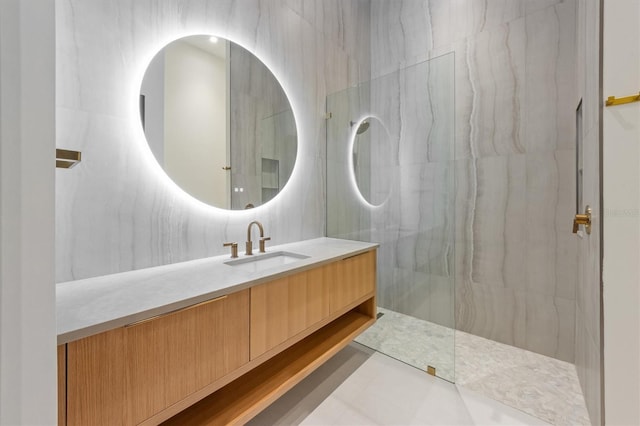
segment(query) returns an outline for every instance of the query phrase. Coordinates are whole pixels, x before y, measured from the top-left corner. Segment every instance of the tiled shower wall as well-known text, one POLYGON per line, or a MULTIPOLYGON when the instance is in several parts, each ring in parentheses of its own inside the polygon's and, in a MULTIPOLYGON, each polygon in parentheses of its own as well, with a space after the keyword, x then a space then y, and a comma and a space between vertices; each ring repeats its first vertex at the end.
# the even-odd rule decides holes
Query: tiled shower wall
POLYGON ((62 0, 56 2, 57 122, 57 145, 61 148, 80 150, 84 156, 81 164, 70 170, 58 170, 56 176, 56 281, 60 282, 222 254, 224 241, 244 241, 247 224, 254 219, 262 221, 274 244, 322 236, 325 231, 325 101, 327 94, 339 91, 370 77, 369 38, 370 1, 366 0, 343 1, 327 0, 310 2, 293 0, 163 0, 159 1, 103 0, 62 0), (176 189, 155 164, 143 138, 137 109, 140 80, 153 54, 169 41, 184 35, 211 33, 231 39, 253 52, 269 66, 282 84, 292 103, 298 126, 298 157, 294 176, 281 194, 268 205, 249 211, 229 212, 202 205, 176 189))
MULTIPOLYGON (((482 2, 474 0, 372 0, 371 73, 374 78, 450 52, 455 53, 455 212, 448 220, 455 220, 455 279, 456 293, 455 308, 456 326, 464 331, 568 361, 573 362, 576 304, 576 240, 570 229, 575 207, 575 112, 578 102, 575 78, 576 60, 575 50, 577 0, 490 0, 482 2)), ((415 134, 415 145, 424 143, 423 135, 415 134)), ((385 293, 384 285, 399 285, 380 281, 381 292, 385 293)), ((390 306, 398 301, 388 300, 390 306)))

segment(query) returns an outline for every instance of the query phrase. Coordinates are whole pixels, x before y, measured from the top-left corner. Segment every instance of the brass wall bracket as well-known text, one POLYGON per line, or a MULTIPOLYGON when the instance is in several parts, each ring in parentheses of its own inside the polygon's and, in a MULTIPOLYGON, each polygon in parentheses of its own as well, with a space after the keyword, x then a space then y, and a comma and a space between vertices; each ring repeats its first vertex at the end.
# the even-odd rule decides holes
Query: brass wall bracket
POLYGON ((78 164, 81 160, 81 152, 77 151, 68 150, 60 149, 56 149, 56 167, 69 169, 73 167, 78 164))
POLYGON ((430 366, 427 366, 427 373, 433 376, 436 376, 436 368, 432 366, 428 365, 430 366))
POLYGON ((583 225, 587 234, 591 234, 591 216, 592 210, 590 206, 586 206, 585 210, 585 214, 576 214, 573 223, 573 233, 577 233, 580 225, 583 225))
POLYGON ((605 102, 605 106, 613 106, 618 105, 640 101, 640 91, 637 95, 633 95, 621 98, 617 98, 614 96, 609 96, 605 102))

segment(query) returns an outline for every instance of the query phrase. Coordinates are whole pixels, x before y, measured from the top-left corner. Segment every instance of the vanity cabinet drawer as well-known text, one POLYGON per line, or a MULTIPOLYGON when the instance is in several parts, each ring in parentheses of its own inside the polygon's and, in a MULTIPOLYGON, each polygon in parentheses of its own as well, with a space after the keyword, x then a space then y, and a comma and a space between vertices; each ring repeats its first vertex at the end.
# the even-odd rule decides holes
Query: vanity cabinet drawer
POLYGON ((262 284, 251 288, 251 358, 252 360, 329 316, 329 299, 326 267, 321 267, 262 284))
POLYGON ((376 252, 375 250, 341 260, 330 265, 329 276, 330 312, 332 314, 345 308, 364 297, 376 292, 376 252))
POLYGON ((362 302, 362 299, 375 293, 375 269, 376 255, 374 250, 366 253, 338 261, 310 270, 251 288, 251 360, 259 356, 307 330, 338 312, 347 310, 362 302))
POLYGON ((249 361, 249 289, 159 317, 69 343, 67 347, 67 425, 106 425, 137 424, 185 398, 245 364, 249 361))

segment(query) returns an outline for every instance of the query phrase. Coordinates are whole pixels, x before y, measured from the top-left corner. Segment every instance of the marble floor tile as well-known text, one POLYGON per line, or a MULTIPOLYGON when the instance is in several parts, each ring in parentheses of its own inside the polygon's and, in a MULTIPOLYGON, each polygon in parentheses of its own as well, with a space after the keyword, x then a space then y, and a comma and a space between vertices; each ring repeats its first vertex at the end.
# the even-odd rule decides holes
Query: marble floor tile
MULTIPOLYGON (((574 365, 566 362, 460 331, 454 331, 449 328, 378 307, 382 315, 374 325, 357 338, 357 342, 423 370, 429 365, 436 367, 437 375, 479 395, 494 400, 555 425, 589 425, 589 419, 574 365)), ((487 415, 487 410, 480 410, 479 415, 487 415)))
POLYGON ((589 425, 590 423, 575 366, 570 363, 462 332, 456 332, 456 383, 460 386, 520 410, 555 425, 589 425))
POLYGON ((549 423, 518 410, 500 403, 494 400, 460 386, 458 386, 458 390, 463 400, 468 411, 476 424, 491 425, 507 425, 511 426, 522 425, 549 425, 549 423))

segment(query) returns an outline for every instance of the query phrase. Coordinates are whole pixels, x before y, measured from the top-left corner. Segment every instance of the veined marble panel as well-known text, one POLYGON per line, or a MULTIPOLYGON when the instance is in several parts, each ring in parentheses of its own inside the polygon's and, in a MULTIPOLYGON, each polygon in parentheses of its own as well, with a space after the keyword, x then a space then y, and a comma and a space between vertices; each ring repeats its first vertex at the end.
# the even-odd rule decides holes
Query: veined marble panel
MULTIPOLYGON (((459 121, 470 123, 469 143, 471 147, 471 155, 476 158, 490 156, 525 153, 524 114, 525 79, 529 76, 525 73, 526 40, 523 19, 519 19, 491 30, 480 33, 468 39, 466 49, 466 64, 470 88, 472 97, 471 102, 470 116, 455 116, 459 121)), ((465 102, 464 98, 459 100, 456 96, 456 101, 465 102)), ((461 105, 462 111, 470 110, 461 105)))
POLYGON ((536 0, 534 1, 525 1, 525 13, 529 14, 545 8, 552 7, 558 4, 563 2, 565 0, 536 0))
POLYGON ((484 286, 478 284, 461 281, 457 279, 455 284, 456 322, 457 329, 480 336, 573 363, 574 351, 574 326, 575 308, 573 300, 534 294, 510 289, 484 286))
POLYGON ((576 270, 576 239, 570 228, 572 217, 575 213, 575 150, 565 150, 548 153, 532 153, 527 155, 527 222, 535 225, 527 227, 527 288, 530 292, 556 296, 575 300, 576 270))
MULTIPOLYGON (((575 110, 577 103, 575 72, 576 20, 576 1, 439 1, 373 2, 372 22, 386 31, 372 37, 372 46, 380 41, 381 52, 372 51, 372 76, 387 73, 393 67, 404 69, 441 49, 455 53, 455 129, 454 158, 455 192, 454 205, 443 214, 454 212, 453 222, 455 239, 453 261, 456 286, 456 318, 461 329, 570 361, 574 355, 572 335, 576 281, 576 238, 564 225, 571 220, 575 186, 574 166, 575 110), (450 25, 446 28, 434 20, 435 10, 450 25), (545 318, 534 315, 534 310, 547 313, 545 318), (535 319, 527 322, 527 312, 535 319), (550 337, 543 334, 551 328, 550 337)), ((402 145, 406 134, 421 135, 420 127, 403 122, 401 148, 414 158, 424 158, 421 151, 402 145)), ((411 105, 412 98, 401 91, 399 96, 387 96, 390 111, 397 105, 411 105)), ((402 169, 402 188, 408 192, 417 186, 414 172, 402 169)), ((396 213, 401 223, 416 224, 420 217, 414 210, 402 211, 396 213)), ((397 290, 387 292, 395 301, 403 291, 397 290)), ((384 279, 393 279, 393 273, 383 273, 384 279)), ((404 269, 398 276, 411 277, 404 269)), ((429 114, 420 113, 424 120, 429 120, 429 114)))
POLYGON ((475 36, 480 33, 491 30, 496 26, 501 26, 514 20, 522 17, 524 13, 524 2, 521 0, 512 1, 506 0, 490 0, 483 2, 477 2, 465 0, 454 0, 450 2, 451 6, 452 42, 475 36))
MULTIPOLYGON (((384 29, 384 31, 372 31, 371 42, 372 77, 374 78, 385 75, 405 66, 415 64, 418 57, 425 52, 433 49, 433 41, 431 27, 432 18, 429 2, 421 0, 373 0, 371 18, 372 28, 384 29)), ((441 10, 443 6, 440 2, 436 2, 436 7, 441 10)))
POLYGON ((327 91, 343 89, 369 75, 368 49, 363 49, 355 42, 366 29, 369 6, 367 1, 335 2, 332 12, 341 16, 340 34, 330 34, 339 28, 325 25, 324 11, 314 2, 291 3, 287 0, 248 0, 240 2, 227 0, 98 1, 64 0, 56 5, 56 27, 58 146, 83 151, 83 162, 73 170, 57 171, 56 194, 56 231, 57 281, 65 281, 221 254, 224 241, 241 241, 251 220, 260 220, 275 244, 322 236, 325 231, 325 103, 327 91), (142 134, 137 113, 139 86, 146 65, 156 52, 169 41, 185 35, 211 33, 231 39, 257 55, 273 72, 282 84, 292 104, 298 127, 298 155, 293 177, 283 192, 269 205, 252 211, 228 212, 208 207, 192 199, 177 188, 163 173, 152 158, 142 134))
POLYGON ((527 15, 525 19, 526 23, 526 141, 527 152, 552 151, 558 149, 575 149, 575 112, 578 105, 577 88, 574 74, 576 69, 576 1, 568 1, 527 15))
POLYGON ((525 293, 516 293, 513 289, 484 286, 456 279, 456 290, 455 294, 456 306, 456 329, 500 342, 514 345, 526 339, 526 304, 522 297, 525 293))
POLYGON ((491 286, 506 287, 518 289, 523 287, 522 272, 525 266, 526 252, 525 236, 527 231, 521 224, 526 212, 526 179, 525 168, 526 158, 523 154, 506 157, 496 157, 484 158, 476 161, 476 185, 475 198, 471 200, 472 220, 462 238, 466 235, 473 240, 460 239, 464 246, 472 245, 473 249, 468 266, 470 268, 469 275, 473 283, 491 286))

